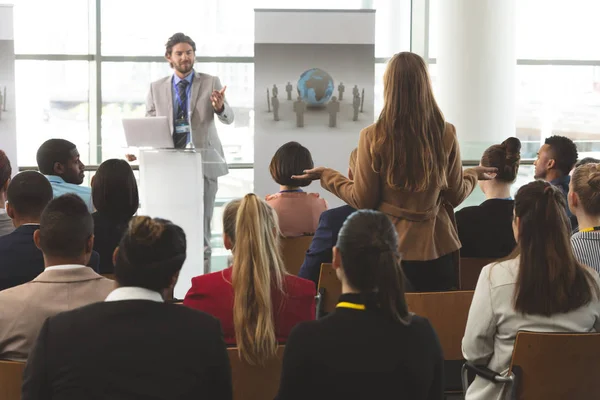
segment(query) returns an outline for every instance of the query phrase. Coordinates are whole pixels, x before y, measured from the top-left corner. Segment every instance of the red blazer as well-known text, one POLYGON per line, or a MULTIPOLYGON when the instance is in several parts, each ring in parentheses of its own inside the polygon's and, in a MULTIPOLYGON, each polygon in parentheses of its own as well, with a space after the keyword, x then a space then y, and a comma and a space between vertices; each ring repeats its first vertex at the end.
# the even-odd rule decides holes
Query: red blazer
MULTIPOLYGON (((235 333, 233 321, 233 307, 234 297, 233 288, 231 284, 232 269, 231 267, 221 271, 195 277, 192 280, 192 285, 185 297, 183 305, 200 310, 212 315, 220 320, 226 344, 236 345, 235 333)), ((277 340, 281 343, 286 341, 293 327, 300 322, 315 319, 315 286, 313 282, 293 275, 284 275, 284 285, 285 297, 277 290, 272 291, 275 327, 277 340)))

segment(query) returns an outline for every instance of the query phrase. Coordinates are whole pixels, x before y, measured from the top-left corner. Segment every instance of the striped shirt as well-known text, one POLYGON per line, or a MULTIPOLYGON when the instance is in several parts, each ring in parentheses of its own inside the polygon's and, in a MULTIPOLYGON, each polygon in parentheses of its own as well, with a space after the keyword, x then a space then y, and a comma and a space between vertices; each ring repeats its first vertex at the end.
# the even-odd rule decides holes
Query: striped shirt
POLYGON ((571 238, 571 242, 576 259, 581 263, 589 266, 600 273, 600 231, 592 231, 590 232, 576 232, 571 238))

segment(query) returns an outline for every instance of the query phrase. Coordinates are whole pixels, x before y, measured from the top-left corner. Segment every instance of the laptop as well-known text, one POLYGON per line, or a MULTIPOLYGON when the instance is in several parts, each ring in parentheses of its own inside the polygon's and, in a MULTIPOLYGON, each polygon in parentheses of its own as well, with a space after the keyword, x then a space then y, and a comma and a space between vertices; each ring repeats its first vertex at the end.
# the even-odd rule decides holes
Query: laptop
POLYGON ((123 126, 128 147, 163 149, 174 147, 173 140, 166 115, 157 117, 133 118, 126 118, 122 119, 123 126))

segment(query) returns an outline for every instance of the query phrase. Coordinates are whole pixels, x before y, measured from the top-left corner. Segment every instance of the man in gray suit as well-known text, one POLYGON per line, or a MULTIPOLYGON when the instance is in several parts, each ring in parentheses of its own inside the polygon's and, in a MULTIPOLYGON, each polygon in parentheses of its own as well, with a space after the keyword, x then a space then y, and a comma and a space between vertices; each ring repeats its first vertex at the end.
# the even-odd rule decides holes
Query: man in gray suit
MULTIPOLYGON (((204 256, 205 272, 209 272, 211 252, 210 244, 211 232, 210 223, 213 215, 214 203, 218 187, 217 183, 218 177, 228 174, 228 168, 225 161, 222 147, 215 124, 215 114, 222 123, 231 124, 234 120, 234 114, 224 97, 226 87, 222 86, 218 77, 197 72, 193 69, 196 46, 192 39, 182 33, 176 33, 167 41, 165 56, 175 73, 152 83, 146 101, 146 116, 167 116, 172 131, 175 148, 184 148, 191 144, 197 149, 207 149, 203 152, 204 196, 204 256)), ((173 179, 186 177, 182 170, 182 176, 173 179)))

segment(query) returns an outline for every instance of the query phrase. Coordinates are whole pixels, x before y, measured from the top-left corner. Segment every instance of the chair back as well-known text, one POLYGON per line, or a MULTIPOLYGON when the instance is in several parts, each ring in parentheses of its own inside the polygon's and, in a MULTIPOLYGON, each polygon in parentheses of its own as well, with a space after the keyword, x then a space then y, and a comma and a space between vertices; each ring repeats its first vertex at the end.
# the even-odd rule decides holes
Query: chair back
POLYGON ((341 283, 337 277, 331 263, 322 263, 318 287, 318 291, 321 297, 319 315, 321 315, 332 312, 336 306, 342 291, 341 283))
POLYGON ((406 298, 409 311, 428 319, 438 335, 444 355, 446 360, 462 360, 462 339, 464 335, 469 310, 474 292, 472 291, 451 291, 445 292, 407 293, 406 298))
POLYGON ((276 357, 270 360, 263 366, 254 366, 249 364, 244 360, 240 356, 237 348, 228 348, 228 353, 231 366, 233 393, 233 400, 273 399, 278 393, 283 358, 284 346, 278 346, 276 357))
POLYGON ((553 333, 519 332, 516 337, 511 366, 511 371, 515 376, 517 399, 542 399, 547 400, 570 399, 591 399, 600 397, 600 379, 595 375, 600 369, 600 333, 553 333))
POLYGON ((478 281, 481 270, 487 265, 496 261, 498 259, 488 258, 461 258, 459 266, 459 286, 460 290, 474 290, 478 281))
POLYGON ((25 367, 25 363, 2 360, 0 360, 0 400, 21 400, 21 389, 23 376, 23 372, 25 367))
POLYGON ((301 236, 297 237, 281 237, 281 247, 283 262, 288 273, 297 276, 303 263, 306 252, 310 246, 313 236, 301 236))
POLYGON ((108 273, 106 274, 100 274, 104 277, 111 280, 116 280, 115 274, 112 274, 108 273))

